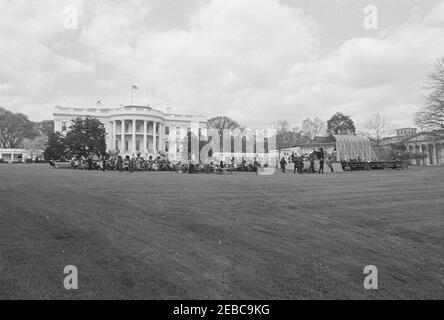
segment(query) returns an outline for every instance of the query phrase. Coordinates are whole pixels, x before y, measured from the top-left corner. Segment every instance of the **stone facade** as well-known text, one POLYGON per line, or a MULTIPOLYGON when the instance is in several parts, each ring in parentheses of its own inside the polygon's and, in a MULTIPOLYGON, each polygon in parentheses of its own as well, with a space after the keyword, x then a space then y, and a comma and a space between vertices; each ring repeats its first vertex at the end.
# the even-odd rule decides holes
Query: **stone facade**
POLYGON ((186 115, 160 111, 148 106, 123 106, 115 108, 98 106, 93 108, 70 108, 57 106, 54 111, 54 130, 57 132, 66 132, 70 125, 71 120, 77 117, 93 116, 100 120, 105 125, 106 133, 107 150, 116 153, 123 155, 135 155, 139 153, 145 157, 161 154, 167 155, 171 159, 179 159, 181 152, 183 149, 182 141, 189 131, 197 135, 199 131, 206 130, 207 126, 207 117, 200 115, 186 115))
POLYGON ((407 148, 407 151, 412 154, 422 154, 426 157, 423 159, 412 159, 410 164, 417 165, 440 165, 444 164, 444 132, 440 132, 422 132, 415 135, 403 141, 407 148))

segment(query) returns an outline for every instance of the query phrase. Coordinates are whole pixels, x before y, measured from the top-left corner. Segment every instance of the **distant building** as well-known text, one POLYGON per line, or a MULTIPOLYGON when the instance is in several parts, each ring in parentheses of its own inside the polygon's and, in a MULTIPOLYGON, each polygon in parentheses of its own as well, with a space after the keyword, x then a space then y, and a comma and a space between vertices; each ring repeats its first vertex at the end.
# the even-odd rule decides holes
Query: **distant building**
POLYGON ((27 159, 31 159, 32 157, 28 150, 24 149, 12 149, 0 148, 0 158, 2 162, 11 163, 22 163, 26 161, 27 159))
POLYGON ((388 137, 383 138, 379 146, 388 153, 392 145, 397 144, 401 144, 405 146, 407 151, 414 157, 414 155, 423 155, 423 158, 411 159, 410 162, 414 165, 439 165, 444 163, 444 133, 440 131, 428 132, 418 132, 416 128, 401 128, 396 130, 396 136, 388 137))
POLYGON ((438 130, 440 131, 425 132, 421 132, 409 137, 403 141, 406 147, 408 152, 412 154, 423 154, 425 158, 421 159, 412 159, 410 164, 423 165, 440 165, 444 164, 444 130, 438 130))
POLYGON ((399 128, 401 129, 396 129, 396 136, 400 137, 401 136, 412 136, 417 134, 417 128, 399 128))
POLYGON ((193 115, 175 114, 168 111, 164 112, 147 106, 136 106, 104 107, 100 104, 92 108, 73 108, 57 106, 54 111, 54 130, 57 132, 66 132, 70 125, 72 119, 78 117, 92 116, 98 118, 105 126, 107 136, 106 140, 107 146, 107 150, 116 153, 123 155, 135 155, 139 153, 145 157, 152 155, 165 154, 171 159, 179 159, 183 148, 182 141, 190 131, 198 135, 198 130, 207 128, 207 117, 200 115, 193 115))
POLYGON ((380 143, 379 144, 380 147, 385 147, 389 146, 393 144, 404 143, 404 141, 408 139, 408 138, 417 134, 417 128, 401 128, 395 130, 397 135, 389 137, 384 137, 380 143))

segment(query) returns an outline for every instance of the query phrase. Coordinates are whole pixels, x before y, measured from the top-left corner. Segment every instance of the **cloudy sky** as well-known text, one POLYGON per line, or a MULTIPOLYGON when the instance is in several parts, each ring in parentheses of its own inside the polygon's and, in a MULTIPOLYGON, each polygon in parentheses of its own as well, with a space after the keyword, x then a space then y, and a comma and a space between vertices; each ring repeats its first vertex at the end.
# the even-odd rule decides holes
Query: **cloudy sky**
POLYGON ((303 0, 89 0, 0 0, 0 107, 27 114, 33 120, 50 119, 54 105, 74 107, 94 106, 98 99, 107 105, 116 106, 130 103, 130 88, 133 83, 141 89, 135 92, 135 104, 156 106, 162 109, 170 106, 174 112, 229 116, 248 126, 262 127, 278 119, 286 119, 297 126, 306 117, 329 118, 336 110, 349 114, 359 126, 371 113, 378 111, 389 116, 397 127, 413 125, 412 116, 421 105, 426 77, 437 58, 444 56, 444 1, 434 0, 303 0), (370 4, 378 9, 378 28, 369 30, 363 26, 367 16, 363 9, 370 4), (72 5, 78 10, 77 29, 72 18, 72 5))

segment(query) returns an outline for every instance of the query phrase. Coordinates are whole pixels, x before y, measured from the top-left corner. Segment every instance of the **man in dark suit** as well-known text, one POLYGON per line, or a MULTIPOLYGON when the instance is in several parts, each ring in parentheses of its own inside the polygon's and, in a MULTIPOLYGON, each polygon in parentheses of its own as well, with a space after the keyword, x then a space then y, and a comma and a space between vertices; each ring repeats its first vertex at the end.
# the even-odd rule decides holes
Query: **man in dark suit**
POLYGON ((105 172, 107 168, 107 160, 105 156, 102 156, 102 171, 105 172))
POLYGON ((319 174, 324 173, 324 152, 323 148, 320 148, 319 151, 319 153, 318 157, 320 162, 319 163, 319 174))
POLYGON ((280 160, 280 165, 282 173, 285 173, 286 166, 287 162, 286 163, 285 157, 281 157, 283 158, 280 160))

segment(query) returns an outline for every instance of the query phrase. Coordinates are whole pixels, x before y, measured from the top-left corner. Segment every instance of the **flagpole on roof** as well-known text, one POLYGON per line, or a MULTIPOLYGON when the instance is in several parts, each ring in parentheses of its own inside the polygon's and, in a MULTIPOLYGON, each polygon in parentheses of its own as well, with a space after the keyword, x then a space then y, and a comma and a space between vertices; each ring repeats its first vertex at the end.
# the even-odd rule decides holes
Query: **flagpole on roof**
POLYGON ((131 105, 133 105, 133 92, 134 90, 138 90, 139 88, 137 86, 133 85, 131 87, 131 105))

